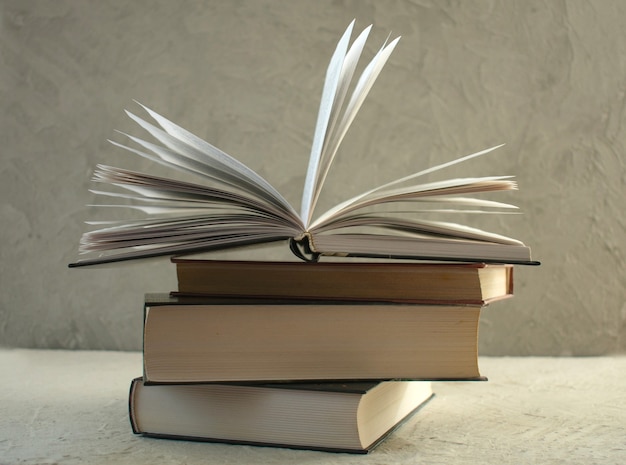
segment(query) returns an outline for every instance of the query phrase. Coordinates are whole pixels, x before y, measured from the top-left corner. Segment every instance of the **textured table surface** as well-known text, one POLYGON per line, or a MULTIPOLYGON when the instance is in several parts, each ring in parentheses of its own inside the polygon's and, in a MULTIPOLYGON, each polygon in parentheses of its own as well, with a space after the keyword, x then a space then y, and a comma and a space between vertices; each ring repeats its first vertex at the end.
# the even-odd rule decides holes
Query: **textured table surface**
POLYGON ((626 356, 594 358, 481 358, 481 371, 490 378, 488 382, 434 383, 435 398, 369 455, 363 456, 271 448, 150 439, 131 434, 127 413, 127 394, 130 380, 141 373, 141 353, 2 349, 0 357, 0 464, 186 464, 449 464, 453 463, 474 464, 536 463, 563 464, 626 464, 626 356))

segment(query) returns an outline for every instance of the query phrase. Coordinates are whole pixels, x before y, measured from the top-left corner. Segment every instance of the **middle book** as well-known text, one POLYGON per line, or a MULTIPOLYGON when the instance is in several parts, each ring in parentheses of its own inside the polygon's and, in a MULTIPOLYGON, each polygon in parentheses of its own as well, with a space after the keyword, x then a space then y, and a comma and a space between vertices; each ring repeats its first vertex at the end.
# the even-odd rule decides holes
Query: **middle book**
POLYGON ((450 380, 481 379, 478 363, 478 329, 480 312, 484 305, 427 305, 380 302, 345 302, 225 298, 215 297, 189 298, 147 294, 145 302, 144 333, 144 380, 146 384, 231 382, 300 381, 332 380, 337 381, 376 380, 450 380))

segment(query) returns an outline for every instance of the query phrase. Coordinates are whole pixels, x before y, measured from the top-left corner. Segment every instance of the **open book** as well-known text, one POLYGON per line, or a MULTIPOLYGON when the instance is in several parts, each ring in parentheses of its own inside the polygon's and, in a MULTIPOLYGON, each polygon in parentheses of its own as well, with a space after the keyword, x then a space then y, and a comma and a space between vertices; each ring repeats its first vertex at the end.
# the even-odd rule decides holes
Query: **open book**
POLYGON ((127 111, 129 116, 152 137, 150 141, 127 135, 133 145, 112 144, 170 168, 200 176, 201 183, 190 183, 99 164, 94 175, 94 181, 110 185, 108 190, 91 191, 101 196, 117 199, 119 206, 136 210, 143 216, 133 220, 88 222, 97 228, 82 235, 79 251, 84 257, 69 266, 79 266, 163 255, 178 255, 272 241, 288 241, 294 253, 302 259, 315 261, 321 255, 351 256, 512 263, 532 263, 530 249, 518 240, 454 223, 420 219, 420 212, 437 211, 471 213, 511 212, 515 206, 470 196, 477 193, 511 190, 518 188, 511 176, 495 176, 454 179, 418 184, 416 178, 493 151, 494 147, 419 172, 377 187, 345 201, 316 216, 315 209, 326 178, 341 142, 370 89, 398 42, 399 37, 384 43, 353 84, 352 79, 371 27, 364 29, 350 45, 354 20, 340 39, 327 69, 299 213, 269 182, 240 162, 141 104, 152 123, 127 111))

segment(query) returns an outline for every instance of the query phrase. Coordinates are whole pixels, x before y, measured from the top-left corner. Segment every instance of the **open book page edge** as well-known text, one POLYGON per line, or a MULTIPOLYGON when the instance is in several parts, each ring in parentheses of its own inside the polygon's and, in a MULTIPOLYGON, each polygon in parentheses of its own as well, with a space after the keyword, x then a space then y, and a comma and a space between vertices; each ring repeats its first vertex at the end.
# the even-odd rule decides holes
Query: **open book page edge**
POLYGON ((344 210, 351 207, 358 202, 367 197, 381 190, 395 185, 400 184, 412 179, 468 160, 477 157, 484 155, 504 145, 504 143, 457 159, 447 162, 390 182, 369 190, 351 198, 333 207, 318 217, 310 226, 312 228, 336 216, 344 210))
POLYGON ((121 253, 105 254, 98 256, 91 256, 87 258, 81 258, 67 265, 71 268, 86 267, 100 265, 105 265, 123 262, 128 262, 140 259, 160 258, 165 256, 184 255, 214 251, 215 250, 224 250, 243 246, 259 244, 266 244, 279 241, 287 241, 290 237, 278 237, 274 235, 248 235, 248 236, 236 238, 230 242, 216 245, 204 243, 186 244, 179 246, 158 247, 149 249, 135 250, 121 253))
POLYGON ((365 44, 371 30, 372 26, 370 25, 362 31, 352 44, 347 52, 344 60, 339 78, 337 91, 331 109, 330 120, 325 135, 319 159, 319 165, 315 176, 311 202, 309 209, 311 216, 316 204, 326 171, 330 165, 333 156, 331 147, 336 135, 341 120, 342 110, 356 68, 365 44))
MULTIPOLYGON (((462 224, 439 221, 404 219, 391 216, 371 215, 356 215, 334 223, 332 228, 327 231, 323 230, 309 233, 315 237, 325 232, 338 236, 343 234, 335 231, 342 229, 356 227, 387 228, 393 230, 397 230, 406 234, 405 236, 398 235, 398 240, 415 239, 423 241, 430 240, 435 240, 439 238, 457 240, 469 240, 487 242, 498 244, 524 246, 521 241, 502 235, 475 228, 462 224)), ((376 236, 383 237, 390 235, 375 233, 373 234, 362 234, 370 237, 376 236)))
POLYGON ((241 175, 245 179, 252 183, 257 185, 273 197, 282 204, 295 212, 291 206, 277 190, 267 181, 257 173, 241 162, 211 144, 172 122, 154 111, 139 103, 162 128, 169 134, 184 143, 197 150, 201 153, 209 156, 216 161, 233 172, 241 175))
POLYGON ((300 216, 306 228, 310 221, 311 211, 311 204, 314 196, 315 182, 319 168, 323 145, 332 111, 332 107, 335 100, 335 96, 340 83, 341 72, 347 51, 350 38, 355 21, 354 19, 345 31, 338 43, 329 63, 327 70, 323 88, 308 166, 306 174, 305 183, 303 191, 300 216))
POLYGON ((359 79, 343 114, 341 121, 336 130, 329 139, 328 147, 325 147, 323 164, 319 178, 316 185, 315 193, 311 209, 314 209, 329 171, 338 149, 342 141, 355 117, 372 87, 398 42, 400 38, 398 37, 389 44, 384 46, 374 57, 366 67, 359 79))
MULTIPOLYGON (((186 131, 152 110, 143 105, 139 104, 168 132, 160 129, 126 110, 127 115, 140 126, 166 147, 164 148, 132 136, 127 137, 156 154, 160 158, 182 167, 188 167, 190 160, 196 172, 210 179, 223 179, 225 183, 259 195, 296 216, 295 210, 274 187, 247 166, 231 157, 209 143, 186 131)), ((121 148, 129 148, 122 145, 121 148)))
MULTIPOLYGON (((110 140, 109 142, 118 147, 136 154, 151 161, 181 172, 191 173, 229 187, 241 192, 242 191, 252 195, 255 202, 260 198, 266 202, 284 211, 297 221, 300 221, 293 209, 285 200, 275 196, 246 179, 242 179, 241 175, 225 171, 203 162, 182 155, 169 149, 165 148, 130 135, 124 134, 131 140, 154 153, 154 156, 126 145, 110 140)), ((206 186, 207 190, 212 188, 206 186)))
MULTIPOLYGON (((392 203, 419 201, 428 202, 444 201, 445 196, 473 193, 477 193, 516 189, 517 185, 511 181, 505 181, 506 177, 489 177, 483 178, 449 180, 425 185, 417 185, 395 190, 375 192, 370 195, 348 205, 332 215, 320 218, 308 229, 312 231, 322 228, 354 211, 368 207, 392 203)), ((518 208, 512 205, 494 202, 490 205, 486 203, 481 203, 481 199, 466 198, 466 200, 474 200, 476 206, 487 206, 505 208, 518 208)))
POLYGON ((308 236, 310 253, 314 255, 316 260, 321 256, 370 258, 385 259, 403 259, 412 260, 468 262, 531 265, 539 265, 538 261, 533 261, 530 257, 530 248, 524 245, 504 244, 485 242, 479 244, 479 241, 446 239, 440 240, 426 240, 416 249, 416 241, 412 240, 404 241, 400 238, 395 236, 368 235, 330 235, 308 236), (476 253, 474 248, 478 244, 481 248, 480 253, 476 253))

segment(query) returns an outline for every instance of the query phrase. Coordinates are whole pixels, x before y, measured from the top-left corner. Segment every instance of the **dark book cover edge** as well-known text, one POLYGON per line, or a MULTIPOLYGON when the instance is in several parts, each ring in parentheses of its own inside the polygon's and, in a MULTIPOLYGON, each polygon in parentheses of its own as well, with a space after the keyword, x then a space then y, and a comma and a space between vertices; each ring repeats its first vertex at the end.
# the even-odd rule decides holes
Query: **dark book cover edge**
POLYGON ((448 306, 482 308, 493 302, 513 297, 510 293, 495 298, 483 300, 400 300, 348 299, 328 299, 306 298, 251 296, 223 295, 194 294, 180 293, 175 290, 168 293, 151 293, 145 294, 144 307, 157 306, 196 305, 325 305, 387 305, 432 306, 448 306))
POLYGON ((239 440, 235 440, 206 437, 182 436, 145 432, 141 432, 140 435, 144 437, 158 439, 179 440, 235 445, 244 445, 260 447, 269 447, 290 449, 297 450, 307 450, 334 453, 365 454, 369 453, 369 449, 360 449, 338 448, 315 446, 300 445, 265 442, 259 442, 239 440))
MULTIPOLYGON (((394 378, 385 379, 381 378, 337 379, 310 379, 270 380, 246 380, 236 381, 214 380, 188 381, 159 381, 151 380, 145 377, 143 379, 143 383, 148 386, 167 385, 200 385, 213 384, 243 386, 255 386, 291 389, 296 388, 313 390, 310 385, 319 385, 321 391, 324 384, 337 384, 376 383, 398 381, 450 382, 485 382, 489 380, 486 376, 480 375, 473 377, 454 377, 446 378, 436 377, 394 378), (304 385, 308 387, 298 387, 304 385)), ((358 390, 351 392, 357 394, 362 392, 358 390)))
POLYGON ((513 297, 513 294, 509 292, 500 296, 487 299, 389 299, 383 298, 379 299, 365 298, 338 298, 319 296, 310 297, 304 295, 300 299, 292 297, 284 297, 276 295, 248 295, 244 296, 231 294, 222 294, 194 293, 175 291, 170 291, 169 296, 172 299, 195 299, 197 303, 201 303, 203 298, 210 302, 214 299, 229 299, 238 303, 247 303, 251 304, 266 303, 273 303, 277 304, 286 303, 290 304, 301 303, 331 303, 340 304, 344 303, 353 304, 365 304, 369 303, 376 304, 399 304, 457 306, 462 306, 483 307, 495 302, 513 297))
POLYGON ((128 405, 129 419, 131 426, 131 428, 134 434, 141 434, 141 432, 136 421, 136 416, 134 408, 134 401, 136 390, 137 384, 143 382, 143 377, 137 377, 132 380, 130 384, 128 399, 128 405))
POLYGON ((429 397, 424 400, 411 411, 384 433, 375 441, 370 445, 366 449, 367 453, 371 452, 381 444, 392 434, 401 427, 420 411, 435 397, 435 393, 431 393, 429 397))

